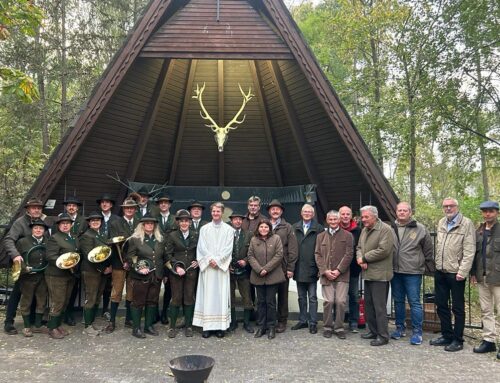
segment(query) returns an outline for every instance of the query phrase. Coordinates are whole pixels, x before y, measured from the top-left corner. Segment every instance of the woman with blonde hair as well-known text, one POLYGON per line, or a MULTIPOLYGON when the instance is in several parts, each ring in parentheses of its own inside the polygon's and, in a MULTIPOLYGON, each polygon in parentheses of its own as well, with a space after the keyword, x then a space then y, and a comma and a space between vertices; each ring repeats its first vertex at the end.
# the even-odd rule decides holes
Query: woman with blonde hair
POLYGON ((133 324, 133 328, 132 335, 138 338, 145 338, 147 334, 157 336, 159 335, 153 325, 155 320, 160 291, 161 283, 164 276, 164 266, 166 259, 163 238, 159 228, 157 219, 147 214, 141 218, 137 227, 129 240, 129 245, 127 253, 127 259, 131 267, 131 276, 134 280, 133 287, 133 299, 131 305, 131 313, 133 324), (143 310, 145 311, 145 318, 144 333, 141 329, 141 318, 143 310))

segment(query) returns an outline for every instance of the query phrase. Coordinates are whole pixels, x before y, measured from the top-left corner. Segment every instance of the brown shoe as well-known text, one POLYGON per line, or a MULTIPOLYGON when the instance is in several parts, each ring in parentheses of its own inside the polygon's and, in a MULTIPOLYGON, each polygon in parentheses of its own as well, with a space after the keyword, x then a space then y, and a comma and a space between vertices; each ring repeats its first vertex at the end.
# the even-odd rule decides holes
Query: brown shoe
POLYGON ((343 340, 347 338, 346 337, 345 331, 341 330, 340 331, 336 331, 335 334, 338 338, 343 340))
POLYGON ((25 338, 26 337, 33 337, 33 333, 31 329, 32 328, 23 328, 22 332, 25 338))
POLYGON ((53 339, 60 339, 64 338, 64 335, 60 333, 58 329, 56 328, 54 329, 49 329, 48 332, 49 337, 53 339))
POLYGON ((329 329, 325 329, 323 333, 323 336, 326 338, 331 338, 333 333, 333 331, 329 329))
POLYGON ((276 333, 281 333, 285 332, 286 328, 286 323, 280 322, 279 321, 276 327, 276 333))
POLYGON ((57 329, 60 334, 64 337, 69 335, 69 332, 66 330, 61 326, 60 325, 57 329))
POLYGON ((115 324, 113 322, 109 322, 105 328, 104 327, 104 332, 107 334, 109 334, 113 332, 114 332, 115 328, 115 324))
POLYGON ((42 326, 40 327, 34 327, 33 326, 32 331, 34 334, 37 333, 48 334, 48 328, 46 326, 42 326))

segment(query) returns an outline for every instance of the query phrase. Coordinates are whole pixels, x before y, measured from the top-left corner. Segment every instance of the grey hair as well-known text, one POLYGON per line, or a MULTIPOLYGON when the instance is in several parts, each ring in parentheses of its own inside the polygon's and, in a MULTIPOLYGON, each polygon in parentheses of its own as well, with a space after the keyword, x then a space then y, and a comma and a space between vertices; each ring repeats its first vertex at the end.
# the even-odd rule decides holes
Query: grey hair
POLYGON ((340 217, 340 215, 339 211, 335 210, 330 210, 329 212, 328 210, 327 216, 326 214, 327 218, 330 216, 334 216, 338 218, 340 217))
POLYGON ((368 205, 361 207, 360 212, 367 211, 371 212, 377 219, 378 217, 378 211, 377 207, 371 205, 368 205))
POLYGON ((257 196, 252 196, 250 197, 249 197, 247 202, 249 203, 252 202, 258 202, 260 206, 261 202, 261 198, 257 196))
POLYGON ((303 212, 305 208, 311 208, 314 215, 315 213, 315 208, 310 204, 304 204, 301 209, 301 212, 303 212))
POLYGON ((401 205, 406 205, 404 206, 408 207, 410 214, 412 211, 412 209, 410 203, 409 203, 405 201, 402 201, 397 204, 396 209, 401 205))
POLYGON ((459 206, 458 200, 452 197, 447 197, 443 199, 443 201, 448 200, 454 201, 453 202, 454 204, 458 206, 457 207, 459 206))

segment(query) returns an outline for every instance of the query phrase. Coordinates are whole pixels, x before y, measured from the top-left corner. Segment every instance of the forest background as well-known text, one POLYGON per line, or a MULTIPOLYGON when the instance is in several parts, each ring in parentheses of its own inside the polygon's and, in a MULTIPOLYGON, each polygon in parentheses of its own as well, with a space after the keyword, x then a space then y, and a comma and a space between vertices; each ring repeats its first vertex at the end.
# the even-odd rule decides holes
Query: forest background
MULTIPOLYGON (((480 221, 479 203, 484 199, 500 199, 500 2, 493 0, 287 0, 286 4, 324 71, 384 173, 401 200, 410 200, 418 219, 433 229, 442 214, 440 203, 445 196, 457 197, 465 215, 480 221)), ((0 223, 7 223, 56 146, 71 127, 73 118, 84 104, 104 70, 147 4, 148 0, 0 0, 0 223)))

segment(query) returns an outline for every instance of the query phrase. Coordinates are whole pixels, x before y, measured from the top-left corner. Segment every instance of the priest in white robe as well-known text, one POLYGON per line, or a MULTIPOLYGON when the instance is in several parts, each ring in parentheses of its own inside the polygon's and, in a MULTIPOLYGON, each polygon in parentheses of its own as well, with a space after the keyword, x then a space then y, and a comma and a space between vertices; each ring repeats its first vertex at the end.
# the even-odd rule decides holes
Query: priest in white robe
POLYGON ((229 267, 233 249, 234 229, 222 221, 222 215, 224 211, 224 205, 218 201, 210 206, 212 222, 201 227, 197 248, 197 259, 200 269, 196 297, 193 324, 203 328, 202 336, 207 339, 214 331, 217 337, 222 338, 231 321, 230 306, 230 280, 229 267))

